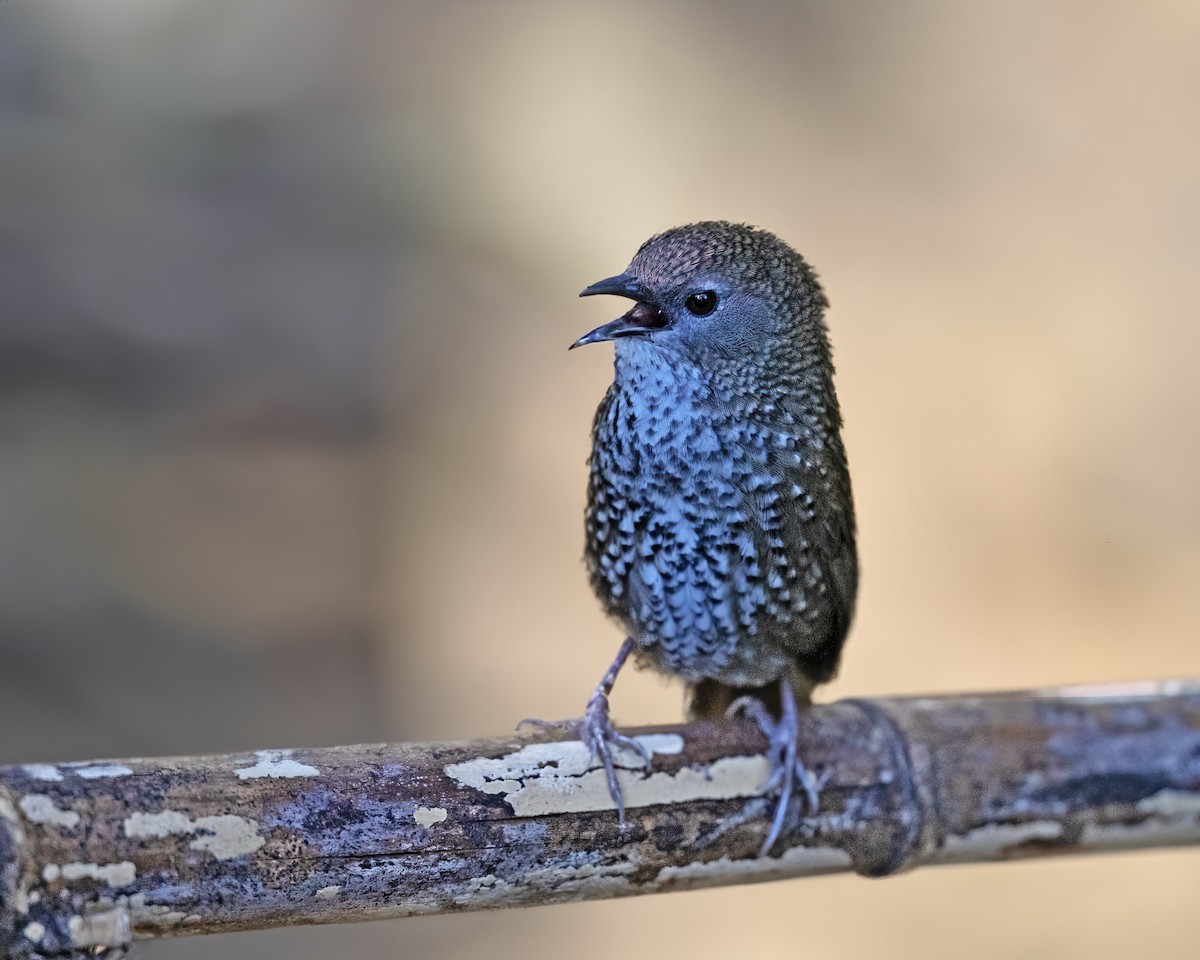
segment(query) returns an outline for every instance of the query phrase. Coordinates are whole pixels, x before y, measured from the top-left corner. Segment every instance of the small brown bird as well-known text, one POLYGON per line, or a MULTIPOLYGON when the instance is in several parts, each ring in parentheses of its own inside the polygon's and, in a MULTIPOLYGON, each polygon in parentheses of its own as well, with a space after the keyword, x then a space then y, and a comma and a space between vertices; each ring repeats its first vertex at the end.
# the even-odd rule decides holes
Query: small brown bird
POLYGON ((586 518, 586 560, 592 586, 606 610, 629 634, 590 702, 580 726, 581 738, 603 762, 622 824, 625 812, 612 754, 614 746, 630 749, 651 762, 643 746, 616 731, 609 717, 608 693, 628 656, 688 682, 690 718, 718 718, 739 709, 755 719, 769 737, 772 775, 767 788, 780 790, 780 800, 762 852, 769 852, 783 828, 794 786, 798 781, 815 811, 818 783, 796 755, 798 705, 808 705, 812 687, 833 678, 853 612, 857 585, 854 512, 824 314, 827 302, 815 274, 799 254, 767 231, 728 222, 702 222, 669 230, 646 241, 624 272, 589 286, 580 296, 610 294, 635 301, 629 312, 579 338, 572 346, 615 341, 615 378, 595 414, 586 518))

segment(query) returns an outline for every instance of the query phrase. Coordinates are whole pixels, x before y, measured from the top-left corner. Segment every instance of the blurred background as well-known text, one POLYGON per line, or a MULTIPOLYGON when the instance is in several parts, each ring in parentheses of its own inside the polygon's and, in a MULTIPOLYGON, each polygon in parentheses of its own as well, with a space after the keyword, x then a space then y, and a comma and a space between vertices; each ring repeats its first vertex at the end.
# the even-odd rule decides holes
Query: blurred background
MULTIPOLYGON (((824 698, 1195 675, 1200 567, 1200 322, 1199 8, 1195 3, 709 2, 309 2, 305 0, 6 0, 0 18, 0 762, 223 751, 389 739, 441 739, 500 733, 524 716, 576 716, 621 639, 591 598, 579 558, 589 419, 612 373, 609 347, 566 354, 574 337, 615 315, 613 302, 575 300, 583 285, 621 269, 646 236, 677 223, 721 217, 765 225, 801 249, 825 279, 860 520, 864 588, 841 676, 824 698)), ((1172 852, 925 871, 880 883, 842 877, 548 909, 173 941, 138 947, 148 959, 505 956, 652 958, 1193 957, 1200 854, 1172 852)), ((613 711, 625 723, 672 722, 682 711, 678 687, 630 670, 618 684, 613 711)))

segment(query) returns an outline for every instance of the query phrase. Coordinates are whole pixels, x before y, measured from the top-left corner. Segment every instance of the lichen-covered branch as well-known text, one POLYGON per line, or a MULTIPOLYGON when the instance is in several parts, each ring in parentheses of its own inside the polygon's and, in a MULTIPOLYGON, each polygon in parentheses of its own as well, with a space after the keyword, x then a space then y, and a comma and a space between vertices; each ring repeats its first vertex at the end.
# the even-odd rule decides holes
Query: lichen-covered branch
POLYGON ((1200 842, 1200 684, 1172 682, 1008 695, 845 701, 814 708, 803 717, 800 754, 825 779, 818 813, 801 812, 772 857, 758 857, 771 804, 758 794, 767 772, 760 733, 749 723, 697 724, 637 731, 654 758, 652 770, 621 770, 629 818, 620 830, 602 773, 564 730, 467 742, 262 751, 244 755, 0 767, 0 957, 63 956, 146 937, 355 920, 629 895, 851 870, 880 877, 911 866, 1200 842))

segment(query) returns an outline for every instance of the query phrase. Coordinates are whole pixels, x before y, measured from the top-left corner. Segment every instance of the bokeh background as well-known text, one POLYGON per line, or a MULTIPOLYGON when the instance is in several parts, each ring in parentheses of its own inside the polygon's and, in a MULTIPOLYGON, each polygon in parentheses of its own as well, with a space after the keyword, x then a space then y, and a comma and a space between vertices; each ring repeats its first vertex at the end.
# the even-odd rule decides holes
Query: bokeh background
MULTIPOLYGON (((766 225, 802 249, 825 278, 860 517, 863 594, 841 677, 824 696, 978 690, 1195 674, 1200 613, 1200 377, 1200 177, 1200 7, 1193 3, 1011 2, 309 2, 305 0, 2 0, 0 37, 0 763, 499 733, 524 716, 574 716, 621 639, 591 599, 579 560, 588 424, 611 373, 608 347, 565 353, 577 334, 612 316, 615 304, 574 299, 584 284, 620 269, 645 236, 676 223, 718 216, 766 225)), ((548 909, 164 942, 138 948, 145 958, 502 957, 752 958, 1193 957, 1200 854, 1172 851, 1053 862, 930 870, 880 883, 842 877, 548 909)), ((675 720, 682 706, 677 687, 631 671, 618 686, 613 709, 625 723, 675 720)))

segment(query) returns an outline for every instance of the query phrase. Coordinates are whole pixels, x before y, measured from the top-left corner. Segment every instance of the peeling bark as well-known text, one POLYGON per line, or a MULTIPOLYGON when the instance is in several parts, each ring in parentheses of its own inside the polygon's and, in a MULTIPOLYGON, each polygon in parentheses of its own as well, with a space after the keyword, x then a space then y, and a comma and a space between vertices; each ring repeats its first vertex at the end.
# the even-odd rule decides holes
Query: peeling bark
POLYGON ((0 955, 17 958, 71 956, 144 938, 601 898, 846 871, 877 877, 922 864, 970 862, 1200 842, 1200 684, 1173 682, 1008 695, 845 701, 814 708, 802 717, 800 751, 808 766, 826 778, 816 816, 798 816, 772 857, 757 857, 772 803, 759 792, 767 772, 762 736, 750 723, 705 723, 634 731, 655 755, 651 770, 621 769, 629 822, 619 830, 602 771, 593 766, 583 747, 561 730, 465 742, 264 751, 228 756, 0 767, 0 955))

